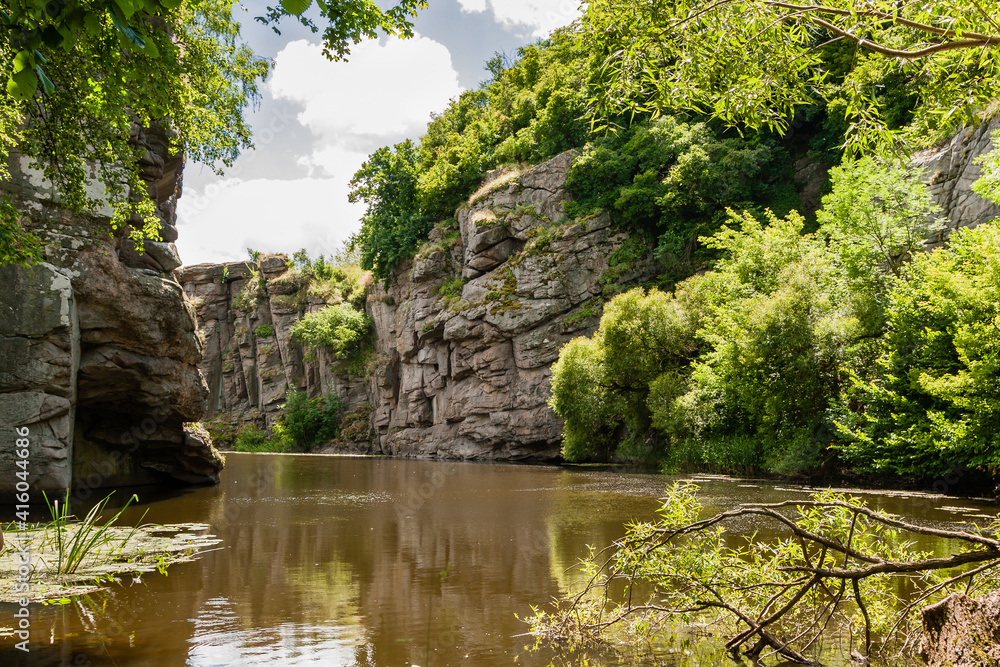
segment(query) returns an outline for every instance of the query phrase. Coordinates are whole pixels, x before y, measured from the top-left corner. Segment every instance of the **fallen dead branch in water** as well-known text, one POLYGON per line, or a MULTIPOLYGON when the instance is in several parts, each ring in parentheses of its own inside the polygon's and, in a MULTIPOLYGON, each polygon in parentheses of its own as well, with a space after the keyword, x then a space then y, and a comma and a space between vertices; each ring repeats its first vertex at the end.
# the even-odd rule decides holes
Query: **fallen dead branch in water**
POLYGON ((773 655, 804 664, 812 664, 820 646, 834 638, 864 655, 898 656, 913 652, 920 628, 919 608, 940 600, 956 590, 969 593, 996 585, 995 569, 1000 563, 999 521, 982 530, 954 531, 915 525, 867 507, 861 500, 832 492, 817 493, 810 499, 767 504, 747 504, 702 520, 696 484, 676 484, 668 491, 658 521, 628 525, 626 537, 580 563, 585 576, 580 589, 556 601, 556 611, 538 611, 528 620, 535 637, 554 644, 593 645, 613 640, 630 645, 655 639, 658 633, 678 623, 709 626, 726 638, 725 648, 737 659, 742 654, 754 660, 773 655), (759 540, 757 533, 744 538, 727 531, 725 525, 751 520, 786 537, 759 540), (919 535, 940 539, 950 546, 944 555, 915 550, 912 538, 919 535))

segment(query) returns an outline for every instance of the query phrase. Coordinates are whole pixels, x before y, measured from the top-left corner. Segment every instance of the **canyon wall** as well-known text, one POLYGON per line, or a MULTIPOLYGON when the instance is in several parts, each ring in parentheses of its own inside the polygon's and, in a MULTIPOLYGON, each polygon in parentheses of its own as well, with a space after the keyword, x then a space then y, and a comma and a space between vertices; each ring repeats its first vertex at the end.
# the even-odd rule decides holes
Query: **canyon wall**
POLYGON ((201 368, 209 388, 206 418, 234 425, 253 422, 261 427, 273 426, 290 388, 304 390, 312 397, 337 395, 349 410, 364 408, 368 400, 363 377, 346 372, 343 364, 324 349, 307 351, 292 336, 291 327, 304 313, 316 311, 337 301, 310 293, 308 278, 291 268, 285 255, 264 255, 256 262, 238 262, 196 265, 180 269, 177 274, 190 300, 196 306, 200 331, 205 343, 201 368))
POLYGON ((417 255, 399 268, 390 286, 374 285, 368 290, 366 308, 372 319, 374 347, 363 375, 352 374, 324 349, 310 356, 291 335, 291 326, 304 314, 329 305, 309 291, 307 280, 282 255, 262 256, 259 261, 185 267, 177 274, 196 307, 206 352, 201 367, 209 386, 208 415, 232 426, 252 421, 259 426, 272 426, 291 387, 305 391, 312 397, 337 395, 349 410, 375 410, 368 439, 337 443, 334 449, 397 455, 479 459, 542 460, 558 458, 562 424, 547 404, 552 364, 565 341, 595 332, 604 300, 623 284, 653 275, 652 256, 644 245, 636 256, 609 269, 628 235, 612 228, 606 214, 579 221, 567 221, 562 208, 569 198, 563 186, 575 153, 566 153, 524 172, 496 172, 453 220, 438 225, 417 255))
POLYGON ((981 167, 975 163, 977 158, 993 148, 991 135, 1000 128, 1000 115, 977 127, 966 128, 956 134, 952 139, 938 147, 921 151, 915 154, 912 163, 923 172, 924 179, 930 187, 931 194, 942 209, 942 215, 945 219, 944 228, 935 240, 935 245, 941 245, 953 231, 963 227, 973 227, 996 218, 1000 213, 1000 207, 988 200, 982 198, 972 191, 972 184, 981 176, 981 167))
POLYGON ((22 223, 37 234, 45 246, 43 261, 33 267, 8 266, 0 268, 0 423, 4 429, 0 460, 0 491, 11 491, 16 484, 15 427, 29 429, 29 484, 35 489, 58 492, 71 486, 91 488, 164 482, 215 483, 224 462, 205 432, 194 424, 204 415, 207 392, 197 366, 202 354, 193 312, 172 272, 181 264, 173 243, 177 238, 175 208, 180 193, 184 155, 169 152, 167 137, 160 131, 134 128, 132 140, 143 152, 141 167, 148 191, 157 203, 162 226, 160 242, 147 242, 140 253, 135 250, 124 229, 111 230, 109 209, 88 216, 73 214, 61 205, 44 181, 23 160, 12 163, 12 180, 2 187, 22 215, 22 223))
POLYGON ((375 409, 374 421, 382 451, 399 456, 522 460, 557 458, 560 446, 562 423, 549 406, 551 367, 564 343, 577 336, 589 336, 596 330, 604 301, 620 285, 653 276, 652 256, 644 246, 633 259, 612 268, 628 235, 612 227, 607 215, 568 221, 562 209, 570 197, 563 186, 575 153, 567 152, 521 174, 514 172, 491 174, 481 190, 459 211, 453 224, 438 225, 416 257, 402 266, 389 287, 374 286, 367 302, 374 324, 377 359, 369 387, 375 409))
MULTIPOLYGON (((324 350, 311 360, 292 337, 290 328, 301 315, 327 305, 304 292, 305 285, 283 256, 264 256, 256 268, 242 262, 181 268, 177 275, 196 304, 206 348, 202 368, 210 388, 209 409, 234 425, 252 420, 262 426, 274 424, 289 388, 304 389, 310 396, 337 395, 351 408, 370 405, 373 412, 370 442, 352 442, 350 450, 414 457, 517 460, 542 460, 558 458, 562 423, 549 407, 551 368, 562 345, 574 337, 591 335, 596 329, 605 301, 632 283, 646 281, 656 273, 649 249, 635 244, 603 214, 580 220, 567 220, 562 209, 570 198, 563 185, 575 154, 571 151, 526 171, 500 170, 492 174, 453 219, 437 225, 415 257, 402 263, 389 285, 372 285, 365 306, 373 321, 374 353, 363 376, 349 374, 324 350), (260 272, 251 304, 242 295, 255 270, 260 272)), ((974 159, 991 148, 990 134, 1000 127, 1000 120, 961 132, 943 145, 915 156, 948 223, 934 243, 941 244, 953 230, 994 219, 1000 208, 970 191, 980 171, 974 159)), ((826 176, 815 169, 797 177, 804 209, 816 209, 826 176)))

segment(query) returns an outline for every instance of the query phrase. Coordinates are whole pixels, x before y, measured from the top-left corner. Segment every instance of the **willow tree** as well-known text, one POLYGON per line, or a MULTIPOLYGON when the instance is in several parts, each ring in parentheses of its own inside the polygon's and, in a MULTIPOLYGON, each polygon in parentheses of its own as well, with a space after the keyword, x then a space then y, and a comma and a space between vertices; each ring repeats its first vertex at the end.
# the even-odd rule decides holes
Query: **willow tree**
POLYGON ((1000 91, 997 74, 1000 67, 1000 3, 995 0, 938 0, 934 2, 899 2, 895 0, 827 0, 823 2, 764 0, 717 0, 708 3, 694 0, 592 0, 585 16, 585 27, 594 42, 606 52, 598 95, 593 101, 597 117, 611 117, 622 112, 657 113, 670 110, 689 110, 711 115, 735 126, 786 132, 797 108, 822 101, 829 103, 848 120, 847 148, 856 151, 885 147, 897 141, 935 138, 989 106, 1000 91), (879 93, 883 83, 893 77, 902 78, 915 103, 913 119, 903 131, 888 124, 884 107, 891 102, 879 93))
MULTIPOLYGON (((112 226, 117 228, 129 222, 133 239, 158 238, 158 225, 138 170, 139 150, 129 138, 134 125, 162 124, 175 147, 184 149, 187 156, 220 172, 254 144, 244 110, 260 101, 259 84, 268 74, 270 62, 255 55, 240 37, 240 26, 232 15, 233 0, 0 0, 0 143, 0 179, 9 178, 8 163, 13 154, 24 157, 54 186, 62 203, 78 213, 92 210, 101 202, 113 206, 112 226), (104 186, 99 197, 87 183, 95 179, 104 186)), ((345 59, 352 44, 381 32, 412 35, 407 18, 426 3, 422 0, 405 0, 384 11, 369 0, 317 0, 326 52, 331 59, 345 59)), ((37 240, 18 223, 18 213, 7 198, 0 200, 0 265, 35 261, 41 255, 37 240)), ((312 0, 286 0, 257 19, 273 27, 289 16, 318 31, 316 23, 305 15, 312 0)))

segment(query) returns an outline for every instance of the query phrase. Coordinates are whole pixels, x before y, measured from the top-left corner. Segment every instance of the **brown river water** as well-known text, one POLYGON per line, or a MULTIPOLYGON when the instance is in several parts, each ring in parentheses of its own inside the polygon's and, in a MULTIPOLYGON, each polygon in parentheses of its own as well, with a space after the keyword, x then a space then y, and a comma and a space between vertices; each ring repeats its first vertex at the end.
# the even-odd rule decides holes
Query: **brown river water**
MULTIPOLYGON (((140 507, 128 509, 125 522, 135 522, 147 508, 146 523, 205 522, 223 543, 194 562, 171 565, 166 577, 154 572, 64 605, 31 606, 31 653, 15 651, 13 638, 0 639, 0 665, 222 666, 226 665, 404 667, 582 664, 703 665, 727 663, 712 641, 693 642, 636 663, 532 651, 521 617, 568 589, 575 577, 570 568, 592 545, 603 546, 623 534, 626 521, 652 519, 670 476, 574 467, 531 466, 323 456, 230 454, 219 487, 188 490, 158 499, 140 488, 140 507)), ((950 527, 996 514, 997 507, 982 501, 915 494, 855 491, 870 504, 921 523, 950 527)), ((729 509, 742 502, 770 502, 806 496, 808 489, 714 476, 687 476, 698 481, 706 504, 711 511, 729 509)), ((15 606, 0 605, 0 627, 10 625, 15 606)), ((944 555, 952 547, 942 542, 920 545, 944 555)), ((760 527, 749 524, 731 528, 749 533, 760 527)))

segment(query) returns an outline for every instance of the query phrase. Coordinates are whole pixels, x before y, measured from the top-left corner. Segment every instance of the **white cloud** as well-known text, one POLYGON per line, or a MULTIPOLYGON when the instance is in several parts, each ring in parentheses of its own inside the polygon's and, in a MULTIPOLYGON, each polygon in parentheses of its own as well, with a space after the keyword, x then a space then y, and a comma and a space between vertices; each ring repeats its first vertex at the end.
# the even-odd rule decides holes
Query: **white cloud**
POLYGON ((268 88, 275 98, 291 100, 303 106, 297 120, 312 131, 318 140, 313 152, 303 161, 311 166, 329 167, 323 156, 332 149, 366 154, 383 145, 422 134, 432 112, 443 110, 450 99, 463 92, 448 49, 439 43, 424 37, 417 36, 408 40, 389 38, 382 42, 368 41, 354 47, 349 62, 331 63, 323 57, 320 46, 301 40, 290 43, 277 56, 274 74, 268 88))
POLYGON ((277 54, 275 71, 266 88, 264 108, 282 98, 302 107, 295 117, 263 109, 255 126, 256 150, 242 157, 226 179, 192 177, 186 184, 184 195, 178 202, 178 250, 186 264, 246 259, 246 248, 290 253, 304 247, 314 255, 333 252, 357 227, 365 206, 347 202, 349 181, 368 155, 379 147, 423 134, 431 112, 444 110, 449 100, 462 92, 447 48, 432 40, 418 36, 408 40, 368 41, 354 47, 349 62, 332 63, 322 56, 321 46, 302 40, 292 42, 277 54), (280 153, 305 133, 292 131, 295 121, 309 130, 314 141, 301 144, 298 156, 280 153), (309 178, 299 178, 292 165, 295 161, 308 168, 309 178), (251 172, 254 177, 238 178, 251 172))
POLYGON ((509 28, 526 27, 533 37, 544 37, 559 27, 566 26, 581 15, 580 0, 458 0, 463 11, 473 13, 490 11, 497 22, 509 28))
POLYGON ((289 254, 306 247, 312 256, 323 254, 329 255, 357 229, 363 206, 347 202, 347 178, 305 178, 293 180, 256 179, 244 181, 230 177, 195 191, 188 189, 178 203, 179 225, 178 251, 186 265, 247 259, 246 248, 270 252, 283 252, 289 254))

